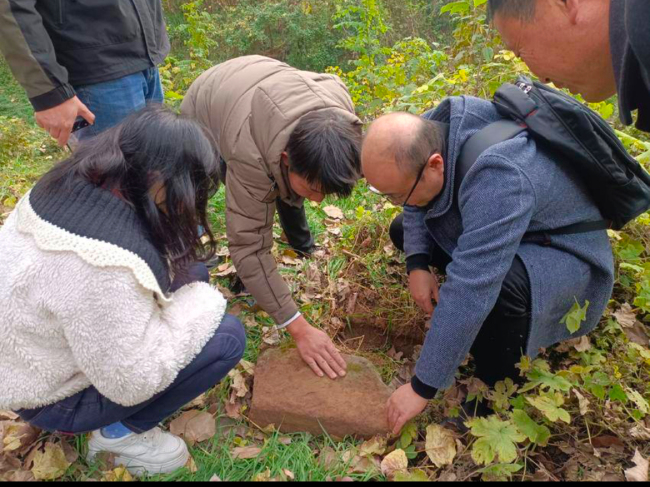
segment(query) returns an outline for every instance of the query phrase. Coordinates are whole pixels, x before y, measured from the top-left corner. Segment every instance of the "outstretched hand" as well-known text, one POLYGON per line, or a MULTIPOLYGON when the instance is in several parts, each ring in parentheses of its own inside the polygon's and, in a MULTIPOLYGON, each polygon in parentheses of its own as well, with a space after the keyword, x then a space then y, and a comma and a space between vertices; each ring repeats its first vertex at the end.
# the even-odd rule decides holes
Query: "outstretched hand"
POLYGON ((402 386, 395 391, 388 400, 387 405, 388 425, 393 434, 397 435, 405 424, 424 410, 429 401, 416 394, 410 383, 402 386))
POLYGON ((326 333, 312 326, 301 316, 288 326, 287 330, 291 334, 295 341, 300 355, 303 360, 319 377, 323 377, 325 374, 332 379, 345 376, 346 363, 326 333))
POLYGON ((424 270, 418 270, 410 271, 409 278, 409 289, 413 298, 421 309, 431 316, 434 310, 432 300, 439 301, 439 285, 437 277, 434 273, 424 270))

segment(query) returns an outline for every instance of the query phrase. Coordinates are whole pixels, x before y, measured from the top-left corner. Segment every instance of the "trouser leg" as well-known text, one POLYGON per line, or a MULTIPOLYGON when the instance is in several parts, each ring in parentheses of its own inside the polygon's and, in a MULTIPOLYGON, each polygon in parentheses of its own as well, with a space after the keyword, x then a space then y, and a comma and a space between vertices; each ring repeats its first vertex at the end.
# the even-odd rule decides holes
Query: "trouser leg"
POLYGON ((276 207, 282 227, 292 248, 299 252, 310 253, 314 244, 314 240, 311 234, 307 220, 304 206, 296 207, 290 205, 277 198, 276 201, 276 207))
POLYGON ((244 327, 238 319, 231 315, 226 315, 214 335, 190 364, 181 370, 171 385, 148 400, 133 406, 124 406, 113 402, 100 394, 94 386, 56 403, 39 409, 17 411, 22 419, 44 430, 74 433, 82 433, 98 429, 120 421, 131 430, 137 433, 147 431, 152 428, 186 404, 221 381, 225 375, 240 361, 245 349, 245 336, 244 327))
POLYGON ((529 279, 523 263, 517 255, 510 270, 504 280, 500 294, 495 306, 483 324, 471 349, 475 365, 475 376, 491 387, 497 382, 510 377, 515 383, 520 382, 519 374, 516 366, 526 351, 529 334, 531 311, 531 288, 529 279))

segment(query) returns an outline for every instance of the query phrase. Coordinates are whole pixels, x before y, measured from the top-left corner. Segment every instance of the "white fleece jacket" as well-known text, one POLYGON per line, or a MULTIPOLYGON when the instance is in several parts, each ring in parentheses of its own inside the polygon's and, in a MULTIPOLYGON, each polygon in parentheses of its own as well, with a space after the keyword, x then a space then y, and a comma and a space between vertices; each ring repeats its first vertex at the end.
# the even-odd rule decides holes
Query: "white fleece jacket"
POLYGON ((30 205, 28 193, 19 203, 0 230, 0 409, 35 408, 55 403, 92 385, 103 395, 114 402, 126 406, 138 405, 168 387, 183 368, 190 363, 214 334, 225 313, 226 301, 219 291, 204 282, 185 286, 166 298, 147 264, 134 253, 109 243, 75 235, 51 224, 39 217, 30 205))

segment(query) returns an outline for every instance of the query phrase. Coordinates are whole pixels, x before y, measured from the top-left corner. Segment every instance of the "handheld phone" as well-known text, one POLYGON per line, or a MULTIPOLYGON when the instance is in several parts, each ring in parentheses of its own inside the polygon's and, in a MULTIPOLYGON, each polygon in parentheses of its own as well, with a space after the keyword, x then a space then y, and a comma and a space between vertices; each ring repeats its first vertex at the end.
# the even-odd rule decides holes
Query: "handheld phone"
POLYGON ((77 118, 74 123, 72 128, 71 133, 73 133, 77 131, 90 125, 88 121, 87 121, 82 117, 77 117, 77 118))

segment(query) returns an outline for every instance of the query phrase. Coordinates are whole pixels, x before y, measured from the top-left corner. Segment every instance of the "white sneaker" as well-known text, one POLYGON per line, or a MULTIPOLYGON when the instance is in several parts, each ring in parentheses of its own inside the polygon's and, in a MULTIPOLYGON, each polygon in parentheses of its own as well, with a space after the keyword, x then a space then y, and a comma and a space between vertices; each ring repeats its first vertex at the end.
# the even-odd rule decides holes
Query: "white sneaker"
POLYGON ((189 452, 185 443, 182 439, 170 433, 164 432, 157 427, 141 434, 130 434, 122 438, 112 439, 104 437, 100 430, 93 431, 88 445, 89 449, 87 457, 89 461, 93 461, 96 455, 103 451, 115 454, 115 465, 124 465, 132 475, 170 473, 185 465, 190 456, 189 452))

